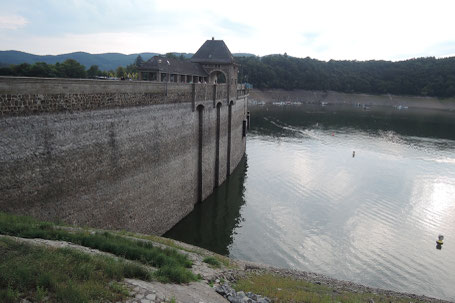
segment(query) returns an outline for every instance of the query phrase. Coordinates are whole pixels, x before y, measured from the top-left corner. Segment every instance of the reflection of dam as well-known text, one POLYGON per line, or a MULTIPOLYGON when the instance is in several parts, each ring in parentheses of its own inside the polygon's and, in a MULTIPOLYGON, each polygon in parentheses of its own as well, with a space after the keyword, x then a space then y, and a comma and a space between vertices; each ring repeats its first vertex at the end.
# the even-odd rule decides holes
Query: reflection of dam
POLYGON ((212 251, 225 255, 229 254, 228 247, 232 243, 234 230, 242 220, 240 213, 241 207, 245 204, 244 195, 244 185, 247 169, 247 158, 245 155, 236 169, 227 181, 202 203, 195 206, 194 210, 169 231, 164 235, 167 237, 205 248, 212 251))

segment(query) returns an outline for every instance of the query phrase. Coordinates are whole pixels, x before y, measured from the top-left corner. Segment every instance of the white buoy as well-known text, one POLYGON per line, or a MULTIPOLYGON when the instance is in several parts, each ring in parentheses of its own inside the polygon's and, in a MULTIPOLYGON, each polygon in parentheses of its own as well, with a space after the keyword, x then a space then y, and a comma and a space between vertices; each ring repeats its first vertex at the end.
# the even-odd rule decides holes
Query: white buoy
POLYGON ((442 245, 443 244, 444 236, 443 235, 439 235, 438 238, 439 239, 435 242, 439 245, 442 245))

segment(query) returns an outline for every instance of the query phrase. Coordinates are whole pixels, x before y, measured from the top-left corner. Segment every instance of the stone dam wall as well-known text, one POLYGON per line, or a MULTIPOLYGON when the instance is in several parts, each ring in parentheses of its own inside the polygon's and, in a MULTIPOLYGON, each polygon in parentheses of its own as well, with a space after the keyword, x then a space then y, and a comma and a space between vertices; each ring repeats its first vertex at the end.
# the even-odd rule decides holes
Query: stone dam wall
POLYGON ((246 143, 244 126, 247 114, 247 92, 243 86, 159 83, 139 81, 115 81, 25 78, 0 77, 0 210, 37 217, 46 220, 60 220, 72 224, 114 229, 123 229, 146 233, 163 234, 191 211, 195 204, 210 195, 216 186, 225 181, 244 155, 246 143))

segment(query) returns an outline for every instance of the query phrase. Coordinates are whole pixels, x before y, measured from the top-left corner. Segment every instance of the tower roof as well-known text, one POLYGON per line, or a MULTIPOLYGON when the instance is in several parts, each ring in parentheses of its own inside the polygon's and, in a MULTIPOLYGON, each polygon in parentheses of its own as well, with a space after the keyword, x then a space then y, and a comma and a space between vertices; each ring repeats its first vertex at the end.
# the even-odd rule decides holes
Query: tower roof
POLYGON ((230 64, 234 63, 234 59, 231 53, 226 45, 223 40, 216 40, 215 41, 213 37, 212 40, 207 40, 199 49, 193 56, 191 59, 192 62, 200 63, 223 64, 230 64))

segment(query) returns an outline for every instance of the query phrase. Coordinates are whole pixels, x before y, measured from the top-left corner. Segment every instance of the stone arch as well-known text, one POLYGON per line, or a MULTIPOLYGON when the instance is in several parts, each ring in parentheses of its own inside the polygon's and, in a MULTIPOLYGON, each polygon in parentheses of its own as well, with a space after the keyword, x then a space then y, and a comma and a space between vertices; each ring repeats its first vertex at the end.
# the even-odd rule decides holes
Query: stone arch
POLYGON ((225 72, 221 70, 217 69, 216 70, 212 70, 209 75, 209 83, 212 83, 223 84, 227 82, 227 76, 225 72))
POLYGON ((196 107, 196 109, 198 113, 198 161, 197 174, 198 198, 198 202, 202 202, 202 192, 203 194, 202 187, 203 183, 202 172, 203 149, 203 122, 204 106, 201 104, 196 107))

